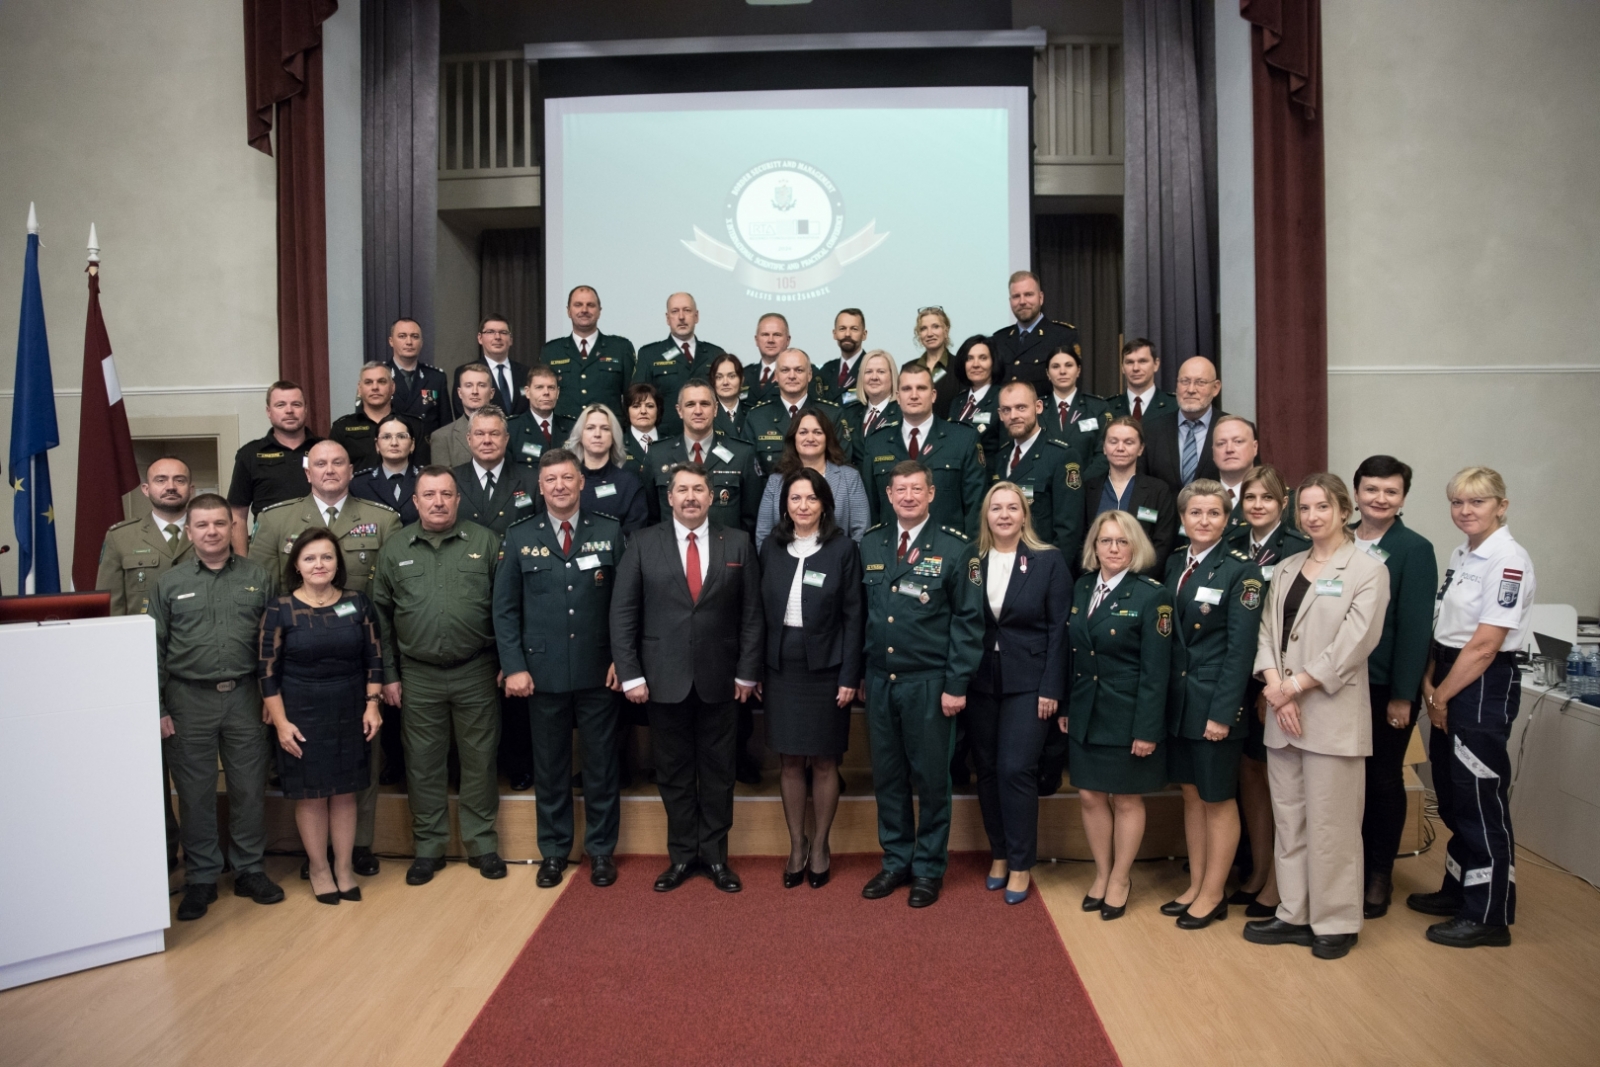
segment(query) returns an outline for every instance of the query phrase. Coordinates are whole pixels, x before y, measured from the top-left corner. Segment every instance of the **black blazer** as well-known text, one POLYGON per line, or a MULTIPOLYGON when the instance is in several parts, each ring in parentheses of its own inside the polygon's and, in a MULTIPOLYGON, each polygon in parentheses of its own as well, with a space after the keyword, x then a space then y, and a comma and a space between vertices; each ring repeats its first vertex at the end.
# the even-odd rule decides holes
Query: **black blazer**
MULTIPOLYGON (((1020 545, 998 619, 990 608, 986 592, 983 597, 985 626, 983 658, 969 688, 975 691, 992 694, 1037 692, 1040 697, 1064 701, 1067 696, 1067 671, 1070 649, 1067 639, 1073 587, 1068 561, 1060 550, 1036 551, 1020 545)), ((987 555, 980 557, 981 574, 987 583, 987 555)))
POLYGON ((635 533, 619 564, 610 617, 613 659, 620 682, 644 677, 653 703, 682 703, 693 689, 703 702, 723 702, 735 699, 735 678, 760 681, 763 655, 763 616, 758 559, 748 536, 741 530, 706 523, 701 551, 710 550, 707 572, 698 601, 692 599, 676 542, 676 526, 670 519, 635 533))
POLYGON ((460 500, 459 517, 486 527, 502 537, 511 523, 542 511, 542 500, 538 488, 537 470, 507 459, 502 464, 492 495, 485 493, 472 460, 454 469, 460 500))
MULTIPOLYGON (((839 667, 839 687, 855 688, 862 678, 865 623, 865 597, 862 566, 855 542, 841 531, 803 561, 806 572, 824 574, 821 586, 802 584, 801 609, 809 670, 839 667)), ((785 614, 797 564, 802 562, 789 554, 788 547, 769 536, 761 548, 761 591, 766 623, 766 666, 774 671, 782 667, 781 654, 785 614)))
MULTIPOLYGON (((490 368, 495 394, 493 402, 499 407, 508 419, 529 410, 529 402, 522 392, 530 369, 528 365, 514 360, 508 360, 508 374, 511 379, 512 396, 508 398, 502 392, 494 370, 490 368)), ((462 371, 469 366, 488 366, 480 351, 478 356, 456 368, 453 374, 451 394, 451 402, 456 418, 466 413, 461 406, 457 391, 462 371)))
MULTIPOLYGON (((1181 470, 1181 443, 1180 420, 1183 416, 1180 411, 1147 417, 1142 421, 1145 449, 1139 461, 1139 473, 1156 477, 1166 483, 1174 498, 1184 485, 1181 470)), ((1217 479, 1219 473, 1212 456, 1212 448, 1215 426, 1224 413, 1218 407, 1213 407, 1205 438, 1201 444, 1194 479, 1217 479)))
POLYGON ((350 484, 349 491, 352 496, 382 504, 399 512, 403 524, 407 525, 420 521, 414 499, 415 484, 421 468, 412 463, 402 477, 399 499, 395 498, 386 473, 381 465, 357 473, 350 484))
MULTIPOLYGON (((1159 579, 1164 576, 1166 561, 1177 541, 1178 525, 1174 495, 1160 479, 1145 474, 1135 474, 1129 509, 1140 521, 1156 552, 1156 559, 1152 567, 1142 573, 1159 579), (1147 517, 1152 511, 1155 515, 1154 519, 1147 517)), ((1085 536, 1100 511, 1100 498, 1109 475, 1086 479, 1084 488, 1085 536)))

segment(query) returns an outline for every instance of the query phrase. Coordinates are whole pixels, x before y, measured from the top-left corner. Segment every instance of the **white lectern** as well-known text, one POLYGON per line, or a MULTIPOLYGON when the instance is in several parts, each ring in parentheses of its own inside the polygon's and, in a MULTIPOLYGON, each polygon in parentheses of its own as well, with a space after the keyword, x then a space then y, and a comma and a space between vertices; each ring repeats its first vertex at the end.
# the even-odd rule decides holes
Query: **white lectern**
POLYGON ((164 787, 160 767, 159 712, 154 623, 146 616, 53 623, 0 625, 0 990, 165 949, 163 932, 169 924, 164 818, 158 803, 164 787))

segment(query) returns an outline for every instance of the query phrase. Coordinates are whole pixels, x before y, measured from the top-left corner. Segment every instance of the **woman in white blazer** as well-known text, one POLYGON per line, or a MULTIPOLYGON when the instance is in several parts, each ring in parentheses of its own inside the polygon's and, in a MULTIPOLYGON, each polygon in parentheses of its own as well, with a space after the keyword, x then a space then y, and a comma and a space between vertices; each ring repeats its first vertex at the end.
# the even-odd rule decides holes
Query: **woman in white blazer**
POLYGON ((1363 852, 1361 829, 1364 808, 1365 758, 1373 751, 1367 659, 1379 642, 1390 592, 1387 569, 1377 559, 1358 551, 1347 528, 1354 506, 1341 478, 1323 472, 1306 477, 1297 493, 1298 524, 1312 540, 1311 550, 1291 555, 1277 566, 1262 616, 1255 666, 1272 709, 1264 726, 1276 834, 1275 859, 1281 901, 1273 918, 1246 923, 1244 936, 1253 943, 1309 945, 1319 959, 1337 959, 1350 952, 1363 922, 1363 852))

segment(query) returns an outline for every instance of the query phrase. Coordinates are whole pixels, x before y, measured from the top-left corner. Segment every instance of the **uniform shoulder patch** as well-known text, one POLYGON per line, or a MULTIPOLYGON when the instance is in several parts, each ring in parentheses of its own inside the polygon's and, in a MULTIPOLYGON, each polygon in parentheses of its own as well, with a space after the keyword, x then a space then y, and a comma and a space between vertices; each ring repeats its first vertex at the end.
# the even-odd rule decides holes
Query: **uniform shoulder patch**
POLYGON ((1137 576, 1150 586, 1157 588, 1164 588, 1164 584, 1160 581, 1150 576, 1141 574, 1137 576))
POLYGON ((1065 466, 1065 483, 1068 488, 1075 491, 1082 488, 1083 482, 1080 465, 1076 462, 1068 462, 1065 466))
POLYGON ((302 497, 283 501, 270 505, 262 509, 260 514, 264 515, 268 512, 293 505, 303 503, 308 497, 302 497))
POLYGON ((1054 324, 1072 329, 1076 329, 1075 325, 1070 323, 1059 320, 1051 320, 1054 324))
POLYGON ((1169 605, 1158 605, 1156 611, 1156 631, 1161 637, 1166 638, 1171 636, 1173 629, 1173 608, 1169 605))
POLYGON ((364 498, 357 498, 363 506, 372 507, 389 513, 398 514, 396 509, 380 501, 375 501, 364 498))
POLYGON ((108 530, 115 530, 130 526, 135 525, 141 522, 142 518, 134 518, 121 521, 112 525, 108 530))
POLYGON ((983 583, 982 574, 982 561, 975 557, 968 561, 967 576, 968 579, 973 585, 981 587, 983 583))
POLYGON ((966 535, 964 531, 948 527, 942 526, 939 528, 945 533, 960 540, 964 543, 969 542, 970 538, 966 535))
POLYGON ((1242 584, 1240 599, 1241 605, 1248 610, 1255 610, 1259 608, 1262 600, 1263 583, 1259 579, 1247 578, 1242 584))

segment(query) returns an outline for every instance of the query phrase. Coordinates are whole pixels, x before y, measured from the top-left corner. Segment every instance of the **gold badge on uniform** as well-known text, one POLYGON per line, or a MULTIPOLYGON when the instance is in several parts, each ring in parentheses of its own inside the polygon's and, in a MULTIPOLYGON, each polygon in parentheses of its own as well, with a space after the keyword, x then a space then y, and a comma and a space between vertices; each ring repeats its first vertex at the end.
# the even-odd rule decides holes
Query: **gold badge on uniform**
POLYGON ((982 586, 982 582, 981 563, 979 559, 974 558, 969 561, 968 568, 968 580, 976 586, 982 586))
POLYGON ((1173 629, 1173 607, 1166 605, 1159 605, 1157 609, 1156 630, 1159 635, 1164 638, 1170 637, 1173 629))
POLYGON ((1261 601, 1263 582, 1251 578, 1243 580, 1240 602, 1247 610, 1255 610, 1259 608, 1261 601))
POLYGON ((1082 481, 1080 465, 1074 462, 1066 464, 1066 484, 1068 488, 1076 491, 1082 489, 1082 481))
POLYGON ((522 555, 526 556, 532 554, 532 550, 530 546, 523 545, 520 551, 522 555))

